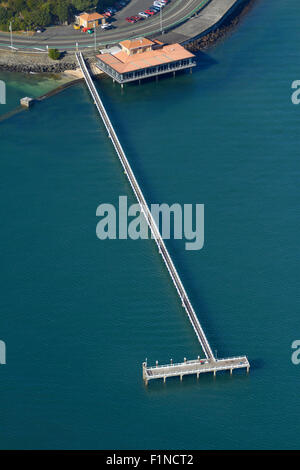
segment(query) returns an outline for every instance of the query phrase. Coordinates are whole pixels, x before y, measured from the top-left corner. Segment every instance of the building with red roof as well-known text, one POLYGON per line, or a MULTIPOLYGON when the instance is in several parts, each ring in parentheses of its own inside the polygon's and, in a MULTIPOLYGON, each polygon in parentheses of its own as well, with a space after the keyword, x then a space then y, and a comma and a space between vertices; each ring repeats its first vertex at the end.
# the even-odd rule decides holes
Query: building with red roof
POLYGON ((125 40, 119 43, 120 47, 116 53, 104 53, 97 56, 97 67, 110 76, 120 84, 172 72, 189 68, 191 70, 196 65, 195 56, 179 44, 164 45, 158 41, 153 41, 146 38, 138 38, 130 40, 125 40))

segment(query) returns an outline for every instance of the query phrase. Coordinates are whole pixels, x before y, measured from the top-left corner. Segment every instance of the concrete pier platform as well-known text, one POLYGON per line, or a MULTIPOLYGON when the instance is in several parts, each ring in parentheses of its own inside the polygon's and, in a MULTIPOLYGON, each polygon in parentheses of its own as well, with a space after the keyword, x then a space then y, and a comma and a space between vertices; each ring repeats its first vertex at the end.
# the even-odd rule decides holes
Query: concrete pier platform
POLYGON ((148 367, 146 362, 143 363, 143 378, 146 385, 147 385, 149 380, 158 379, 163 379, 164 383, 168 377, 174 377, 178 376, 182 381, 183 375, 197 375, 198 378, 200 374, 212 372, 215 376, 217 372, 228 370, 232 374, 233 370, 244 368, 249 372, 250 365, 246 356, 239 356, 241 357, 236 357, 221 359, 214 359, 198 358, 195 360, 186 360, 182 363, 171 363, 167 365, 148 367))

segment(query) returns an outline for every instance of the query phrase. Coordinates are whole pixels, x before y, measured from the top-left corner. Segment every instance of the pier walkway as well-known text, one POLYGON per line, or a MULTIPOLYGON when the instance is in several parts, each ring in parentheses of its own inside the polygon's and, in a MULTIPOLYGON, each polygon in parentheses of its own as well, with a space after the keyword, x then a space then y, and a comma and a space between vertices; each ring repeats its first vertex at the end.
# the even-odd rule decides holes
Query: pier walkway
MULTIPOLYGON (((120 161, 127 176, 134 193, 139 203, 158 248, 175 286, 183 306, 194 329, 207 361, 204 365, 208 363, 212 367, 203 367, 199 360, 195 362, 202 373, 217 369, 220 370, 237 368, 237 362, 236 358, 222 360, 226 362, 221 363, 221 360, 216 360, 214 356, 211 348, 190 301, 164 242, 139 185, 129 163, 112 124, 110 120, 85 63, 82 53, 78 52, 76 55, 77 60, 83 74, 84 79, 109 135, 120 161)), ((148 368, 146 363, 143 363, 143 377, 146 384, 151 379, 174 375, 180 376, 192 373, 197 373, 195 367, 187 368, 186 364, 191 365, 191 360, 180 365, 178 363, 175 370, 173 365, 156 368, 148 368), (170 373, 168 373, 168 368, 171 368, 170 373), (158 368, 161 373, 156 373, 158 368)), ((239 367, 245 367, 249 370, 249 363, 246 357, 239 358, 239 367)))

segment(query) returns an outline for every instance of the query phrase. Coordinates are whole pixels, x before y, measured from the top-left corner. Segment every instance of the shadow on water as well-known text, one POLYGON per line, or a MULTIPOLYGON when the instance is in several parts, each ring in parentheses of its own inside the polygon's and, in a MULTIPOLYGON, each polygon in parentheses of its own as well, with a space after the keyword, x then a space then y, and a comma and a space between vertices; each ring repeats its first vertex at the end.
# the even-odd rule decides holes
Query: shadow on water
POLYGON ((231 376, 229 371, 219 371, 215 377, 212 373, 201 374, 198 380, 196 374, 184 376, 181 382, 179 377, 173 377, 167 378, 164 384, 163 379, 149 380, 148 386, 144 386, 145 390, 145 393, 149 394, 164 395, 171 392, 179 393, 184 390, 185 392, 188 390, 195 390, 203 392, 209 391, 211 394, 212 387, 216 390, 220 389, 224 390, 224 387, 231 387, 233 381, 242 384, 249 380, 250 374, 245 373, 245 370, 235 370, 231 376))
POLYGON ((211 67, 218 64, 218 61, 212 57, 208 54, 201 51, 196 51, 192 53, 196 56, 196 65, 193 69, 193 73, 198 73, 211 67))
POLYGON ((263 369, 265 366, 265 362, 264 360, 260 358, 256 358, 252 359, 250 357, 249 362, 250 360, 251 369, 258 370, 263 369))

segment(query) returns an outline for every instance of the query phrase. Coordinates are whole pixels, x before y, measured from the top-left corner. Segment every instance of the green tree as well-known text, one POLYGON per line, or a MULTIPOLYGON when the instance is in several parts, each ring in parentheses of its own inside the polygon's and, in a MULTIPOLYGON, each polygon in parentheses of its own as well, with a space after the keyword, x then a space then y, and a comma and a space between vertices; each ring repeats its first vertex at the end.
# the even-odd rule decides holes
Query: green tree
POLYGON ((50 58, 54 60, 58 60, 60 57, 60 52, 56 49, 49 49, 48 54, 50 58))

